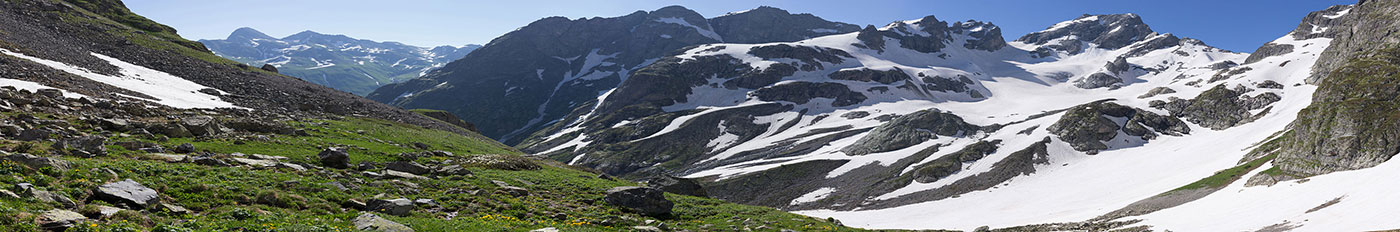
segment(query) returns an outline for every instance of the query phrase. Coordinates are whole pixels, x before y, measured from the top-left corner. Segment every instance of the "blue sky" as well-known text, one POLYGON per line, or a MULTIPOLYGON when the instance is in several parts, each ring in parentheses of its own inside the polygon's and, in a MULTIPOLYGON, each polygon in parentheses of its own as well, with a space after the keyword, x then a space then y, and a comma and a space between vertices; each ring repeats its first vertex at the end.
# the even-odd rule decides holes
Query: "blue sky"
POLYGON ((1247 52, 1292 30, 1308 12, 1324 9, 1329 5, 1354 4, 1355 0, 1187 0, 1161 1, 1123 0, 1033 0, 1015 1, 991 0, 875 0, 851 1, 817 0, 694 0, 672 1, 648 0, 598 0, 576 1, 508 0, 481 1, 443 0, 372 1, 366 0, 250 0, 226 1, 151 0, 126 0, 127 6, 137 13, 177 28, 182 36, 193 39, 222 39, 238 27, 252 27, 277 38, 306 30, 382 41, 395 41, 421 46, 483 44, 498 36, 540 18, 551 16, 582 17, 614 17, 640 10, 651 10, 670 5, 681 5, 711 17, 764 5, 778 7, 796 13, 810 13, 829 20, 864 25, 883 25, 893 21, 914 19, 933 14, 943 21, 961 21, 969 19, 992 22, 1002 27, 1004 36, 1009 40, 1083 14, 1137 13, 1156 31, 1200 39, 1211 45, 1235 51, 1247 52))

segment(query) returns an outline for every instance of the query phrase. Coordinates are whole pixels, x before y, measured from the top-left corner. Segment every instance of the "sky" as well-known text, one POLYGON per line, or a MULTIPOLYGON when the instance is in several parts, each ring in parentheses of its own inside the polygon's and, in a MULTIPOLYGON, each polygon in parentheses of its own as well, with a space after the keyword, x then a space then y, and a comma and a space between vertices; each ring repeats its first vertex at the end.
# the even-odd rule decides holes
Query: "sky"
POLYGON ((931 15, 948 22, 970 20, 991 22, 1001 27, 1007 40, 1086 14, 1137 13, 1156 32, 1200 39, 1213 46, 1239 52, 1248 52, 1291 31, 1307 13, 1333 5, 1354 4, 1356 0, 1183 0, 1161 1, 1131 0, 883 0, 844 1, 828 0, 581 0, 563 1, 521 0, 410 0, 388 1, 354 0, 248 0, 226 1, 154 0, 125 0, 132 11, 176 28, 182 36, 191 39, 222 39, 239 27, 251 27, 274 37, 281 37, 307 30, 379 41, 395 41, 418 46, 485 44, 492 39, 538 19, 551 16, 563 16, 571 18, 620 16, 640 10, 648 11, 671 5, 685 6, 707 17, 764 6, 778 7, 794 13, 810 13, 828 20, 863 25, 884 25, 894 21, 915 19, 931 15))

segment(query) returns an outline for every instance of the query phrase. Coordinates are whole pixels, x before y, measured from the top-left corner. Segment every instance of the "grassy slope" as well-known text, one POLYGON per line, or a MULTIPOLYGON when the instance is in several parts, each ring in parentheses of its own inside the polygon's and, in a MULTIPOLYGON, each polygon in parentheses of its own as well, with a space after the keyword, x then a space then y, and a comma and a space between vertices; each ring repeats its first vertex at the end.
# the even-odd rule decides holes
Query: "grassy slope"
MULTIPOLYGON (((760 207, 739 205, 712 199, 667 194, 677 205, 672 218, 653 218, 625 212, 601 201, 605 190, 611 187, 637 185, 629 182, 594 178, 595 174, 570 168, 552 161, 532 161, 542 165, 542 169, 514 171, 472 166, 475 177, 420 180, 376 180, 351 171, 332 170, 299 172, 281 169, 253 169, 246 167, 216 167, 142 159, 147 155, 111 146, 109 156, 93 158, 63 157, 75 165, 68 171, 34 170, 12 163, 0 163, 0 185, 9 186, 19 183, 33 183, 50 191, 63 193, 75 199, 85 199, 97 185, 130 178, 159 191, 165 201, 184 206, 199 213, 192 216, 172 215, 161 213, 139 214, 128 213, 107 221, 87 223, 84 230, 105 231, 143 230, 158 227, 175 227, 200 231, 224 231, 242 228, 254 231, 346 231, 357 212, 342 210, 339 205, 349 199, 367 200, 378 194, 385 194, 384 198, 432 199, 444 207, 443 212, 415 211, 411 216, 390 218, 423 231, 515 231, 551 227, 575 231, 610 231, 639 224, 648 219, 660 220, 671 227, 698 230, 702 228, 722 229, 764 226, 771 228, 791 228, 805 231, 848 230, 822 220, 760 207), (531 189, 530 196, 518 197, 494 193, 497 188, 490 180, 498 180, 531 189), (333 187, 332 181, 352 186, 348 191, 333 187), (410 182, 421 187, 411 189, 400 182, 410 182), (458 193, 480 189, 478 195, 458 193), (364 179, 367 183, 355 184, 353 179, 364 179), (454 218, 448 219, 453 211, 459 212, 454 218)), ((424 163, 442 159, 465 158, 491 153, 517 155, 488 140, 371 119, 349 118, 295 123, 299 127, 312 132, 307 136, 274 136, 268 141, 244 141, 237 146, 231 139, 204 140, 172 139, 162 143, 152 139, 116 139, 154 142, 170 147, 189 141, 199 149, 221 154, 233 152, 286 156, 291 163, 312 164, 319 147, 335 144, 351 147, 352 163, 363 161, 386 161, 412 159, 424 163), (396 154, 417 151, 402 145, 420 142, 457 155, 408 158, 396 154)), ((33 215, 59 206, 30 200, 0 199, 0 231, 30 231, 33 215)), ((21 142, 5 141, 13 151, 27 147, 46 148, 42 143, 24 147, 21 142)), ((89 204, 107 204, 99 200, 89 204)))

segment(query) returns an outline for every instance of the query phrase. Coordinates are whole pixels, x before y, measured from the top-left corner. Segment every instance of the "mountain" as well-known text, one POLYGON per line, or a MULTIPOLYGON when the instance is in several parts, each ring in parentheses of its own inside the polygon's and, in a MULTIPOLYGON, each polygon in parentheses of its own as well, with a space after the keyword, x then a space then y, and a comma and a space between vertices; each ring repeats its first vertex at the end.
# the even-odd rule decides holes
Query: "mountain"
POLYGON ((244 27, 236 30, 223 40, 199 40, 202 44, 219 56, 254 66, 274 65, 278 72, 339 90, 361 95, 368 94, 378 87, 419 77, 434 69, 460 58, 482 46, 468 45, 462 47, 442 46, 429 48, 412 46, 394 42, 379 42, 352 38, 344 35, 329 35, 306 31, 277 39, 251 28, 244 27))
POLYGON ((1382 230, 1400 227, 1373 216, 1395 214, 1396 200, 1381 200, 1398 168, 1386 161, 1397 152, 1391 138, 1392 65, 1393 22, 1386 20, 1400 8, 1397 1, 1366 1, 1354 6, 1336 6, 1307 15, 1297 29, 1249 54, 1222 50, 1195 39, 1154 31, 1136 14, 1084 15, 1007 42, 992 22, 944 22, 933 16, 800 41, 756 44, 720 43, 690 47, 637 69, 617 87, 517 145, 527 153, 630 178, 671 175, 697 179, 710 196, 734 202, 775 207, 817 217, 832 217, 857 227, 877 228, 970 230, 984 226, 1014 231, 1140 229, 1187 231, 1290 230, 1382 230))
POLYGON ((0 231, 555 231, 559 230, 614 231, 623 228, 654 231, 661 228, 695 231, 723 228, 738 230, 820 229, 834 231, 860 231, 835 222, 754 206, 739 205, 709 198, 662 192, 683 180, 645 185, 550 161, 523 156, 519 151, 470 131, 469 125, 442 111, 409 111, 216 56, 199 43, 180 38, 174 29, 131 12, 118 0, 9 0, 0 2, 0 85, 0 205, 0 231))
POLYGON ((386 85, 367 96, 371 99, 401 107, 445 110, 476 124, 483 134, 512 145, 533 132, 556 122, 578 106, 587 105, 629 78, 633 70, 643 67, 678 49, 701 44, 728 42, 751 43, 800 40, 819 36, 851 32, 860 29, 855 25, 827 21, 809 14, 793 14, 777 8, 763 7, 708 19, 693 11, 679 6, 672 6, 650 11, 638 11, 621 17, 569 19, 560 16, 541 19, 495 39, 480 49, 422 77, 402 83, 386 85))

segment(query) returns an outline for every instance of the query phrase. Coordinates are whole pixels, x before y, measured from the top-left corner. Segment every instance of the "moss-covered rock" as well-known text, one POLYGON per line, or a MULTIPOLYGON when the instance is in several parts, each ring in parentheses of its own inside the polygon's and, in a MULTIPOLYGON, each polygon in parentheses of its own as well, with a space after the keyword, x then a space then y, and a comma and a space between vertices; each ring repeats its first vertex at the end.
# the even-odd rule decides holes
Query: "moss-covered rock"
POLYGON ((1167 110, 1171 115, 1184 118, 1188 121, 1216 130, 1221 130, 1231 127, 1251 122, 1268 113, 1268 109, 1256 114, 1249 111, 1264 109, 1269 105, 1282 99, 1279 95, 1267 92, 1252 96, 1244 95, 1250 90, 1242 86, 1238 86, 1234 89, 1229 89, 1222 85, 1218 85, 1198 95, 1195 99, 1186 100, 1177 98, 1172 98, 1159 108, 1167 110))
POLYGON ((1313 97, 1313 104, 1299 112, 1298 117, 1293 123, 1292 138, 1283 143, 1279 156, 1273 163, 1283 171, 1308 176, 1340 171, 1372 167, 1388 160, 1400 150, 1400 113, 1400 82, 1400 48, 1390 47, 1372 53, 1364 57, 1353 59, 1321 81, 1313 97))

